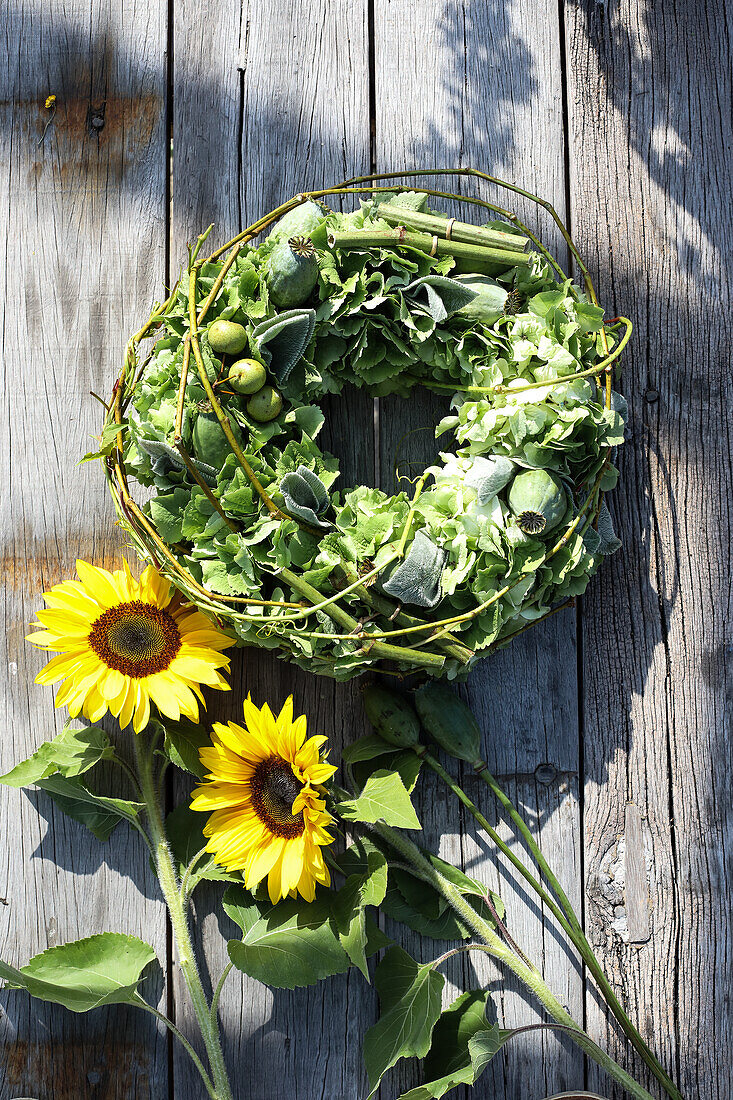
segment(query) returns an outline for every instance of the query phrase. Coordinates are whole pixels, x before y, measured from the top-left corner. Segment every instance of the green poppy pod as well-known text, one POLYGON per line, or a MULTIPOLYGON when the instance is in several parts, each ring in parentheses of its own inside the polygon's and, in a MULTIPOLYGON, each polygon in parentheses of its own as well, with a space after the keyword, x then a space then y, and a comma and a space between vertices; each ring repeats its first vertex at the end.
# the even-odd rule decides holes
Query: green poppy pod
POLYGON ((404 697, 394 691, 379 685, 369 685, 362 691, 364 704, 368 719, 376 731, 383 740, 398 748, 410 748, 418 744, 420 724, 414 709, 404 697))
POLYGON ((290 309, 303 305, 310 297, 317 283, 319 267, 315 249, 309 237, 302 236, 279 239, 267 260, 265 270, 266 281, 271 301, 277 308, 290 309))
POLYGON ((549 532, 561 522, 567 510, 567 493, 557 478, 544 469, 523 471, 515 476, 511 484, 508 495, 508 503, 520 529, 527 535, 541 535, 549 532))
POLYGON ((481 732, 471 711, 453 689, 446 685, 435 681, 430 681, 415 691, 415 703, 422 726, 431 738, 452 757, 474 764, 480 757, 481 732))

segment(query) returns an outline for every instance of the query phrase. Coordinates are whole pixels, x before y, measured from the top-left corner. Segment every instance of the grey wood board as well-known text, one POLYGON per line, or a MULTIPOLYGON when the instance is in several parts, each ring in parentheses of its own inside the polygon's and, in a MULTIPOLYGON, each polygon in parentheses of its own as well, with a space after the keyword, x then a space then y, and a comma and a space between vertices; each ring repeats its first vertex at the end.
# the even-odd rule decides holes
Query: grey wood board
MULTIPOLYGON (((578 753, 577 657, 571 611, 526 635, 474 673, 466 691, 485 728, 488 763, 534 822, 541 843, 575 902, 583 870, 589 933, 632 1016, 692 1097, 722 1100, 732 1093, 731 1014, 725 977, 730 969, 730 686, 727 680, 730 542, 729 346, 730 274, 720 245, 731 233, 731 195, 730 11, 722 4, 564 4, 569 128, 563 135, 563 43, 555 13, 536 3, 374 0, 374 108, 370 121, 368 4, 310 4, 173 2, 170 35, 164 5, 13 2, 4 15, 8 80, 0 96, 2 227, 8 240, 3 303, 3 540, 7 735, 0 754, 3 770, 55 731, 50 690, 31 686, 43 659, 22 641, 43 589, 71 573, 74 556, 119 565, 121 546, 98 470, 74 465, 100 418, 87 391, 108 392, 126 340, 185 257, 185 242, 214 220, 216 243, 298 190, 369 169, 371 120, 377 170, 429 163, 487 168, 531 187, 563 209, 568 184, 573 232, 610 312, 627 312, 638 326, 622 385, 633 401, 630 438, 621 455, 622 482, 610 504, 626 547, 594 582, 584 601, 581 660, 583 756, 578 753), (167 106, 172 112, 171 205, 166 211, 167 106), (50 92, 59 96, 58 113, 40 146, 50 92), (171 100, 166 102, 166 49, 172 45, 171 100)), ((156 887, 137 841, 119 829, 104 850, 41 796, 2 792, 0 834, 8 839, 0 883, 0 955, 17 964, 49 945, 109 926, 142 935, 166 958, 165 922, 156 887)), ((239 1091, 257 1100, 272 1096, 272 1082, 299 1099, 364 1096, 359 1037, 376 1015, 376 997, 358 975, 292 994, 272 993, 234 974, 221 1002, 227 1055, 239 1091)), ((156 1098, 168 1094, 166 1043, 144 1017, 116 1008, 81 1018, 3 993, 0 1100, 16 1097, 156 1098)), ((420 804, 426 837, 504 896, 513 934, 599 1041, 625 1059, 624 1047, 550 927, 436 785, 428 780, 420 804)), ((314 729, 332 735, 335 754, 361 724, 358 694, 249 651, 237 657, 233 690, 208 716, 238 718, 242 693, 278 705, 291 690, 314 729)), ((375 454, 371 402, 352 394, 328 408, 330 446, 342 456, 345 484, 391 477, 391 458, 404 431, 433 423, 440 401, 381 402, 379 451, 375 454)), ((584 1082, 580 1056, 550 1034, 520 1039, 493 1062, 475 1095, 540 1097, 584 1082)), ((491 966, 464 961, 449 968, 450 990, 489 980, 502 1022, 535 1019, 535 1007, 491 966)), ((215 977, 226 959, 222 934, 234 934, 213 890, 196 897, 199 938, 215 977)), ((184 1057, 175 1052, 173 1087, 177 1100, 201 1095, 184 1057)), ((177 1020, 189 1034, 194 1027, 179 977, 174 975, 177 1020)), ((382 1090, 384 1100, 417 1079, 405 1064, 382 1090)), ((467 773, 463 784, 492 818, 491 796, 467 773)), ((407 947, 427 959, 434 945, 399 933, 407 947)), ((618 1096, 592 1068, 585 1086, 618 1096)), ((507 202, 536 223, 531 207, 507 202)))
MULTIPOLYGON (((215 239, 223 243, 246 225, 305 188, 317 188, 369 169, 367 0, 350 0, 336 8, 325 0, 275 5, 264 19, 261 4, 232 5, 224 1, 209 5, 209 20, 202 26, 198 8, 185 2, 175 6, 174 34, 172 207, 173 211, 172 258, 185 255, 185 241, 215 220, 215 239), (210 66, 208 28, 213 27, 214 66, 210 66)), ((232 972, 220 1002, 225 1051, 239 1095, 255 1100, 270 1100, 275 1080, 278 1090, 303 1100, 336 1096, 355 1100, 368 1092, 360 1052, 361 1035, 376 1018, 375 996, 360 975, 352 974, 294 992, 272 990, 232 972)), ((250 691, 255 702, 279 707, 292 692, 297 713, 306 713, 311 733, 326 733, 336 760, 344 743, 356 737, 364 725, 357 687, 312 677, 264 652, 249 649, 236 654, 231 696, 211 706, 209 717, 241 720, 241 699, 250 691)), ((327 402, 323 442, 341 458, 342 487, 374 479, 374 438, 371 401, 357 394, 327 402)), ((214 981, 228 960, 225 941, 238 931, 223 914, 216 916, 221 890, 201 891, 195 914, 204 921, 199 937, 214 981)), ((174 1067, 176 1098, 198 1100, 200 1088, 188 1071, 187 1058, 176 1050, 174 1067)), ((193 1038, 196 1025, 176 973, 177 1020, 193 1038)))
MULTIPOLYGON (((88 392, 110 393, 126 334, 147 308, 162 269, 165 244, 165 11, 136 2, 41 4, 18 0, 3 9, 5 57, 0 95, 0 171, 3 199, 0 216, 6 246, 1 330, 3 371, 2 510, 4 713, 8 716, 0 749, 0 772, 8 769, 60 729, 63 715, 53 712, 53 690, 32 685, 47 656, 23 641, 45 589, 73 573, 75 557, 120 567, 120 540, 99 468, 76 465, 100 426, 103 411, 88 392), (58 96, 57 112, 42 141, 50 92, 58 96)), ((165 916, 140 838, 119 827, 105 847, 54 807, 47 795, 4 790, 0 794, 0 896, 0 956, 17 965, 50 946, 106 929, 130 932, 150 942, 165 966, 165 916)), ((0 1098, 31 1096, 44 1100, 81 1096, 111 1100, 159 1098, 167 1093, 167 1047, 150 1018, 131 1009, 105 1009, 84 1018, 10 991, 1 995, 0 1098)))
MULTIPOLYGON (((595 581, 584 601, 585 804, 584 831, 589 933, 628 1010, 689 1097, 720 1100, 733 1094, 733 1064, 729 1056, 733 1018, 728 990, 731 950, 731 692, 728 664, 730 609, 730 258, 725 244, 731 233, 731 10, 723 3, 655 5, 625 1, 607 6, 585 3, 567 6, 572 221, 576 240, 597 273, 600 301, 632 318, 637 328, 624 368, 623 387, 631 408, 629 438, 621 453, 621 481, 609 504, 624 542, 623 550, 595 581), (628 849, 641 830, 643 850, 630 866, 628 849), (638 810, 638 821, 628 821, 628 802, 638 810), (637 935, 645 917, 650 935, 637 935)), ((590 994, 586 1001, 592 1035, 624 1056, 623 1047, 590 994)))
MULTIPOLYGON (((396 171, 405 167, 470 167, 502 176, 552 201, 562 215, 565 191, 559 30, 542 4, 528 3, 510 9, 495 0, 469 4, 428 0, 397 4, 375 0, 375 155, 377 171, 396 171)), ((485 729, 484 749, 489 763, 532 824, 534 832, 574 901, 578 900, 580 848, 577 686, 574 613, 570 610, 521 637, 508 650, 490 657, 473 672, 464 691, 485 729), (534 781, 535 768, 551 763, 554 775, 547 787, 534 781)), ((581 974, 540 909, 530 902, 500 859, 435 779, 425 778, 419 802, 430 831, 443 834, 441 850, 503 896, 511 933, 531 958, 541 964, 552 987, 579 1020, 583 1018, 581 974)), ((503 1098, 544 1096, 583 1083, 583 1058, 571 1045, 544 1031, 520 1037, 488 1065, 478 1092, 503 1098)), ((409 477, 416 477, 439 449, 451 449, 446 437, 431 440, 433 424, 448 410, 448 400, 416 391, 407 403, 392 397, 379 403, 382 488, 394 493, 396 460, 409 477)), ((509 975, 502 974, 484 957, 464 956, 451 972, 451 995, 489 983, 501 1027, 542 1020, 536 1005, 509 975)), ((423 179, 424 185, 478 196, 518 213, 554 248, 562 243, 551 222, 531 203, 473 180, 423 179)), ((420 1082, 420 1069, 413 1061, 397 1068, 383 1096, 391 1096, 420 1082)), ((466 770, 462 779, 490 818, 496 818, 492 795, 466 770)), ((417 957, 431 958, 431 945, 415 936, 410 945, 417 957)), ((479 221, 492 215, 465 205, 460 216, 479 221)), ((398 487, 410 493, 410 483, 403 479, 398 487)), ((513 830, 500 826, 509 840, 513 830)))

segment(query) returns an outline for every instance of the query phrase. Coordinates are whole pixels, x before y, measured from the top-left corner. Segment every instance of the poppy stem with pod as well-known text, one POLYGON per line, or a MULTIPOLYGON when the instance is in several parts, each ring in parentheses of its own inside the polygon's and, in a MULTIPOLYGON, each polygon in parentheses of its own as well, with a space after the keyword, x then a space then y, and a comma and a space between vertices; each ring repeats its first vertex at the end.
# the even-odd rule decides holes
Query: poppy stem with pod
POLYGON ((532 887, 556 919, 576 948, 629 1041, 672 1100, 683 1100, 681 1094, 625 1012, 593 951, 570 901, 523 818, 489 770, 485 760, 480 757, 480 730, 470 710, 456 693, 437 683, 429 683, 416 692, 417 710, 424 729, 448 754, 470 764, 476 774, 489 788, 516 827, 532 854, 554 897, 544 887, 509 848, 472 800, 423 746, 412 746, 437 775, 438 774, 522 876, 532 887))
POLYGON ((364 702, 368 717, 380 736, 390 744, 411 750, 433 770, 470 813, 519 874, 532 888, 574 945, 628 1039, 672 1100, 683 1100, 681 1094, 626 1014, 594 953, 570 902, 526 823, 480 757, 480 730, 471 711, 453 690, 437 682, 429 682, 415 692, 416 713, 403 696, 376 685, 364 689, 364 702), (450 755, 472 765, 476 773, 488 786, 508 814, 526 843, 548 885, 549 890, 509 847, 471 798, 418 739, 421 725, 431 738, 450 755))
POLYGON ((411 866, 445 898, 460 919, 481 942, 488 953, 512 970, 537 997, 549 1015, 559 1024, 563 1025, 579 1047, 626 1090, 636 1100, 652 1100, 651 1094, 600 1048, 574 1020, 545 983, 536 969, 516 955, 514 951, 501 940, 490 922, 483 919, 462 895, 459 889, 437 870, 414 843, 399 830, 378 822, 368 828, 384 842, 399 853, 404 862, 411 866))

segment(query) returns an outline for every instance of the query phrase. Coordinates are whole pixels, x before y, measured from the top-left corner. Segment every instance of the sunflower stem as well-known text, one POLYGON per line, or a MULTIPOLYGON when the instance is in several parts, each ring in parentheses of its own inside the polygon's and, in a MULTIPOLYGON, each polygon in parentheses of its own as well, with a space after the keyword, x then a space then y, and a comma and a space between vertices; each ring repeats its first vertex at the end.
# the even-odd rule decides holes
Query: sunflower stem
POLYGON ((213 1019, 198 970, 185 906, 162 816, 156 788, 152 753, 145 740, 144 733, 135 737, 135 748, 138 772, 150 830, 156 867, 161 887, 168 909, 180 966, 199 1025, 208 1058, 214 1085, 213 1100, 234 1100, 223 1057, 217 1022, 213 1019))
POLYGON ((599 1047, 575 1021, 545 983, 538 971, 518 957, 503 942, 489 922, 483 919, 466 900, 454 884, 437 871, 416 845, 398 830, 378 822, 370 828, 392 847, 434 887, 448 902, 463 922, 486 947, 488 953, 512 970, 537 998, 551 1017, 566 1028, 580 1048, 637 1100, 653 1100, 650 1093, 639 1084, 617 1063, 599 1047))

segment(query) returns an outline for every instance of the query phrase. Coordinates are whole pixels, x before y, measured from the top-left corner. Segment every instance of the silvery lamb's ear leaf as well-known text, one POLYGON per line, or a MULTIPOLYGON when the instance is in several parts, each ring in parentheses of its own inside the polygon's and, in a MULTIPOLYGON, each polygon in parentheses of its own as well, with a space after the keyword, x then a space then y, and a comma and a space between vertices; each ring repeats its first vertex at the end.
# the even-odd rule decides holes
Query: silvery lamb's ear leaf
POLYGON ((583 532, 583 541, 586 551, 594 556, 599 552, 601 545, 601 538, 596 529, 590 526, 583 532))
POLYGON ((452 279, 443 276, 431 275, 417 280, 405 287, 403 294, 409 301, 428 313, 434 321, 441 322, 474 300, 477 296, 476 292, 452 279))
POLYGON ((280 490, 284 498, 287 510, 291 514, 315 526, 329 527, 332 525, 319 520, 317 514, 326 509, 330 499, 327 490, 316 474, 301 464, 295 471, 285 474, 280 483, 280 490))
POLYGON ((609 555, 615 553, 622 545, 621 540, 616 536, 611 516, 608 508, 604 500, 600 510, 596 527, 597 532, 600 537, 600 541, 599 552, 605 555, 609 555))
MULTIPOLYGON (((186 466, 177 450, 163 441, 144 438, 139 438, 137 442, 139 446, 157 461, 166 460, 179 469, 185 470, 186 466)), ((190 459, 193 465, 209 485, 216 485, 218 473, 216 469, 208 464, 193 458, 190 459)))
MULTIPOLYGON (((427 207, 428 195, 423 192, 418 192, 410 190, 394 193, 382 193, 379 199, 379 203, 386 202, 392 205, 402 206, 408 209, 421 212, 427 212, 427 207)), ((379 212, 377 207, 377 215, 379 212)))
POLYGON ((624 396, 615 391, 611 391, 611 408, 619 414, 624 424, 626 424, 628 420, 628 402, 624 396))
POLYGON ((292 309, 279 314, 260 323, 253 331, 253 337, 258 351, 280 384, 284 384, 295 366, 301 358, 313 334, 315 323, 315 310, 292 309))
POLYGON ((296 474, 301 480, 306 482, 316 502, 313 506, 314 510, 319 513, 325 510, 328 506, 330 499, 328 492, 325 486, 318 476, 311 470, 303 465, 299 465, 296 470, 296 474))
POLYGON ((464 478, 464 483, 476 491, 478 504, 483 505, 487 503, 499 493, 509 482, 515 471, 515 463, 504 456, 498 455, 487 457, 477 456, 473 461, 464 478))
POLYGON ((418 530, 406 558, 397 568, 383 587, 386 592, 401 602, 427 608, 434 608, 441 598, 440 581, 446 558, 445 552, 435 545, 423 530, 418 530))

